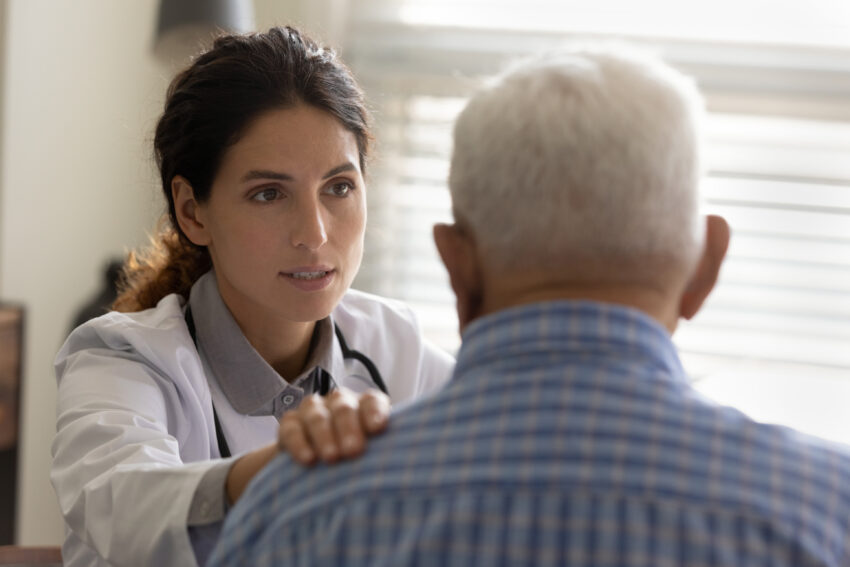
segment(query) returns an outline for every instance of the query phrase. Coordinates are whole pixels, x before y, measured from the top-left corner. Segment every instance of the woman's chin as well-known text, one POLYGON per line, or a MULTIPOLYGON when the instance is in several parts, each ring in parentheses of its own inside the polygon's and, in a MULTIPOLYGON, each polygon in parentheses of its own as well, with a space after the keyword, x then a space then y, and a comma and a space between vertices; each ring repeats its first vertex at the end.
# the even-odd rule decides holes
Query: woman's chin
POLYGON ((306 298, 296 303, 295 302, 280 306, 279 313, 289 320, 296 322, 301 322, 305 323, 318 321, 328 317, 339 302, 342 296, 332 298, 306 298))

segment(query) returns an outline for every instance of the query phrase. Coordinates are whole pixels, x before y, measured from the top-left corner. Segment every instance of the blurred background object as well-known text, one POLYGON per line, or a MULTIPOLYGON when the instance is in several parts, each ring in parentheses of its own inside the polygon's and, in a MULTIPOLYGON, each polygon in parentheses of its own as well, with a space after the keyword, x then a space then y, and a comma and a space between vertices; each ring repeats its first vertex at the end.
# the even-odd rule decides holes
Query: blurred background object
POLYGON ((42 546, 38 547, 20 546, 0 546, 0 566, 17 567, 33 566, 50 567, 62 567, 62 563, 61 550, 59 546, 42 546))
POLYGON ((19 431, 21 360, 23 334, 23 309, 18 306, 8 305, 0 303, 0 546, 13 544, 15 535, 16 499, 18 480, 19 431))
POLYGON ((69 331, 91 319, 104 314, 109 311, 117 296, 117 289, 121 275, 121 270, 123 265, 123 261, 119 259, 114 259, 109 261, 103 270, 101 286, 97 292, 81 306, 74 318, 69 331))
POLYGON ((154 44, 154 51, 158 58, 167 63, 183 64, 202 49, 209 46, 216 34, 222 31, 241 33, 255 30, 253 0, 160 0, 154 44))

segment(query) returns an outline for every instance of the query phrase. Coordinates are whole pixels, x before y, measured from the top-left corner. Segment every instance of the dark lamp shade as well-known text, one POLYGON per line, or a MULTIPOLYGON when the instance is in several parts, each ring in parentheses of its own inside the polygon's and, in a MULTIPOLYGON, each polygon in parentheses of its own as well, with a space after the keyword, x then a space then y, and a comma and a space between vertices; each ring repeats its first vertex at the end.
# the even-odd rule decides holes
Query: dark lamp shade
POLYGON ((252 0, 160 0, 154 48, 155 55, 161 60, 182 65, 188 63, 189 59, 209 46, 216 35, 222 32, 244 33, 254 30, 254 19, 253 4, 252 0))

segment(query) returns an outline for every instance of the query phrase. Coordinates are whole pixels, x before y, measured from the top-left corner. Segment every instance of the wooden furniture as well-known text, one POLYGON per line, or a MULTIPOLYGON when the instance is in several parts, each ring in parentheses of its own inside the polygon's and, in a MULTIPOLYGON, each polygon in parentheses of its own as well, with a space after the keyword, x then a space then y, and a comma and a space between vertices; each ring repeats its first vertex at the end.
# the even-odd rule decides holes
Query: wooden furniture
POLYGON ((18 457, 20 388, 23 345, 23 309, 17 306, 0 303, 0 545, 14 544, 15 530, 18 457))
POLYGON ((11 546, 0 546, 0 566, 33 566, 38 565, 44 567, 62 567, 62 561, 60 547, 41 547, 11 546))

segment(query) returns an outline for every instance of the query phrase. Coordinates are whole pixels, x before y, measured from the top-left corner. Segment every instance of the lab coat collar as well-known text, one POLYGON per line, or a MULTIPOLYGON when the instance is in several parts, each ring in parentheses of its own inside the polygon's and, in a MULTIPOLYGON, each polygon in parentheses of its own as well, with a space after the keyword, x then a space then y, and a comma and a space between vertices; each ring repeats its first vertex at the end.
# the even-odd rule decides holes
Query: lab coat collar
POLYGON ((319 367, 337 379, 344 377, 344 362, 341 349, 334 331, 333 320, 330 316, 317 322, 309 357, 304 371, 291 382, 284 380, 257 352, 244 335, 220 295, 214 272, 210 271, 199 278, 191 289, 189 303, 195 324, 198 348, 232 407, 242 415, 274 415, 278 418, 284 412, 297 406, 304 396, 312 394, 319 387, 314 370, 319 367))

